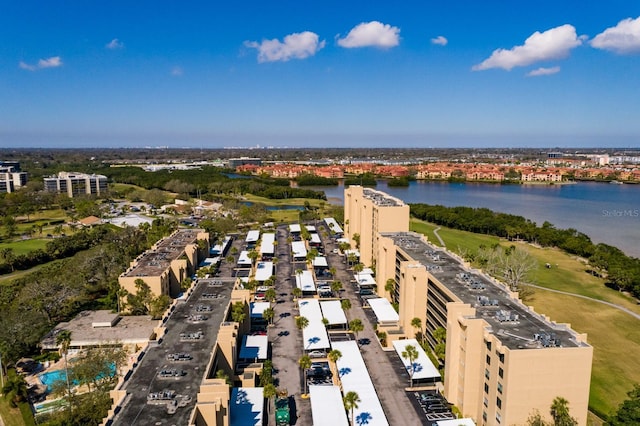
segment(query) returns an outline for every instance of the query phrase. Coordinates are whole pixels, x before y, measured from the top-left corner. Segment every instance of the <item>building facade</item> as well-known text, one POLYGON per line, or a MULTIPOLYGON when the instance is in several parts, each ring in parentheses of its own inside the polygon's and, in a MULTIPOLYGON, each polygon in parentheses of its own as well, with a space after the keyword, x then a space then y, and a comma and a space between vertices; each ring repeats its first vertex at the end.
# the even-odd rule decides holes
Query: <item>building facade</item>
POLYGON ((0 163, 0 193, 11 193, 15 191, 22 186, 26 185, 27 181, 27 173, 21 171, 13 166, 4 165, 0 163))
MULTIPOLYGON (((537 409, 544 417, 556 396, 568 400, 572 416, 582 425, 586 425, 593 349, 586 341, 586 335, 577 333, 565 324, 559 324, 525 306, 507 286, 471 267, 455 255, 428 243, 424 236, 408 231, 408 210, 404 219, 399 215, 384 216, 383 226, 388 231, 380 231, 367 212, 373 201, 360 186, 345 189, 345 223, 352 241, 354 233, 361 234, 361 251, 369 249, 364 240, 370 241, 376 266, 377 292, 398 306, 400 333, 387 338, 413 338, 417 331, 422 333, 431 349, 435 349, 439 332, 446 331, 444 389, 445 397, 459 408, 464 416, 472 417, 479 425, 503 425, 526 424, 527 418, 537 409), (420 319, 421 329, 416 330, 412 324, 414 318, 420 319)), ((375 191, 377 201, 384 198, 379 191, 375 191)))
POLYGON ((360 186, 352 185, 345 189, 344 203, 345 235, 354 247, 358 248, 360 255, 360 261, 367 266, 372 266, 376 264, 378 234, 382 232, 397 232, 408 231, 409 223, 409 206, 402 201, 383 192, 360 186))
POLYGON ((102 196, 108 193, 107 177, 103 175, 88 174, 69 172, 61 172, 56 176, 44 178, 44 187, 45 191, 64 194, 68 195, 71 198, 84 195, 91 195, 102 196))

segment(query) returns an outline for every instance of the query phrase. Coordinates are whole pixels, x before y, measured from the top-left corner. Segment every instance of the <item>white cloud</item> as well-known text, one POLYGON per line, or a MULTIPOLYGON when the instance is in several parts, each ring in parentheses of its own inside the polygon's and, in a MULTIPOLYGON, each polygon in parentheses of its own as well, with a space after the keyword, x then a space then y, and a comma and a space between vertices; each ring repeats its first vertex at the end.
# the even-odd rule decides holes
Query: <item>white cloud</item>
POLYGON ((26 63, 22 61, 19 62, 19 67, 26 70, 33 71, 38 69, 49 68, 54 68, 62 66, 63 64, 61 57, 57 56, 53 56, 55 57, 51 57, 44 59, 40 59, 37 64, 34 65, 26 63))
POLYGON ((489 58, 485 60, 481 63, 472 67, 473 71, 485 70, 493 68, 501 68, 507 70, 520 66, 526 66, 536 62, 563 58, 569 55, 570 50, 582 44, 583 38, 577 36, 575 28, 571 24, 566 24, 541 33, 537 31, 525 40, 524 45, 516 46, 511 49, 496 49, 489 58))
POLYGON ((339 46, 347 48, 367 47, 370 46, 384 48, 396 47, 399 43, 399 37, 400 29, 377 21, 373 21, 366 23, 361 23, 353 28, 344 38, 338 38, 337 42, 339 46))
POLYGON ((177 77, 182 76, 184 72, 182 68, 178 66, 176 66, 172 68, 170 74, 177 77))
POLYGON ((112 50, 120 49, 124 47, 124 45, 119 39, 115 38, 105 45, 106 48, 112 50))
POLYGON ((258 63, 281 61, 287 61, 291 59, 303 59, 314 55, 325 46, 325 41, 319 41, 319 36, 313 32, 307 31, 299 33, 295 33, 285 36, 282 42, 277 39, 265 40, 259 43, 254 41, 247 41, 243 44, 248 47, 258 49, 258 63))
POLYGON ((448 43, 448 39, 441 35, 431 39, 431 43, 437 45, 446 46, 448 43))
POLYGON ((557 66, 553 66, 555 67, 544 68, 546 67, 541 67, 537 69, 533 70, 526 74, 526 75, 530 77, 543 76, 555 74, 559 72, 561 67, 557 66))
POLYGON ((608 28, 593 38, 590 43, 592 47, 605 50, 609 50, 619 54, 635 53, 640 52, 640 17, 634 19, 628 18, 620 21, 615 27, 608 28))

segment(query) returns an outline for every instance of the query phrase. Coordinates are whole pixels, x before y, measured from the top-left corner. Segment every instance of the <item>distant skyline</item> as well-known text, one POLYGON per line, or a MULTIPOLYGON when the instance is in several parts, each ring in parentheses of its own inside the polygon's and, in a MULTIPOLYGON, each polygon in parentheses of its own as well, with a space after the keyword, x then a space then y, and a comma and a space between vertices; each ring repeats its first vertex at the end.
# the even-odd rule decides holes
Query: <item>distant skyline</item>
POLYGON ((58 3, 26 1, 4 3, 0 29, 0 147, 92 148, 161 146, 203 148, 270 146, 286 147, 640 147, 640 2, 629 1, 554 2, 545 0, 530 4, 489 1, 323 2, 184 2, 116 1, 98 4, 75 1, 58 3))

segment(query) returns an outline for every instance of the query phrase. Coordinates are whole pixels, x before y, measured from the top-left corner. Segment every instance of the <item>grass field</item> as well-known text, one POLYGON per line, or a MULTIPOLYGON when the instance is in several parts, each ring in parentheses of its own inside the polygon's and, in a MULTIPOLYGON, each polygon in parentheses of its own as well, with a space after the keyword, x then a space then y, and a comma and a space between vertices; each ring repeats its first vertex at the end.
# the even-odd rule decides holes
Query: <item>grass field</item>
MULTIPOLYGON (((625 393, 632 389, 634 383, 640 383, 640 358, 634 355, 640 353, 640 321, 622 311, 591 301, 537 289, 530 303, 539 312, 548 315, 553 321, 570 323, 573 329, 579 332, 588 334, 588 341, 594 348, 590 397, 590 409, 600 416, 605 416, 614 410, 627 397, 625 393)), ((539 248, 525 243, 515 243, 520 247, 526 250, 537 260, 539 267, 529 278, 530 282, 540 286, 564 291, 614 303, 640 313, 640 307, 631 297, 605 287, 603 280, 587 273, 587 267, 581 260, 555 249, 539 248), (545 268, 546 263, 550 264, 552 268, 545 268)), ((498 242, 505 247, 514 243, 499 238, 444 228, 437 231, 449 249, 457 252, 460 246, 473 253, 481 243, 488 246, 498 242)), ((438 227, 433 224, 412 220, 410 229, 425 233, 429 240, 438 244, 432 230, 438 227)))
POLYGON ((6 242, 0 243, 0 250, 4 248, 8 248, 12 249, 15 255, 20 255, 25 254, 37 249, 44 249, 48 241, 49 240, 43 239, 37 239, 33 239, 16 241, 12 242, 6 242))

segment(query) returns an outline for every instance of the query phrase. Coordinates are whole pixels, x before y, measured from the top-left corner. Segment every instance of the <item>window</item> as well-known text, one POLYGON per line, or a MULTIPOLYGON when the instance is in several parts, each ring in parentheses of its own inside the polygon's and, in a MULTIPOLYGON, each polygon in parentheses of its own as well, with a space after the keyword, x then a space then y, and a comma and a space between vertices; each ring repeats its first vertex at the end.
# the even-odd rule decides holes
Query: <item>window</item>
POLYGON ((503 368, 501 367, 499 367, 499 369, 498 373, 500 378, 503 378, 504 372, 503 368))
POLYGON ((487 369, 485 369, 485 378, 489 379, 490 375, 489 370, 487 369))
POLYGON ((496 413, 496 420, 497 424, 500 424, 501 422, 501 415, 498 413, 496 413))
POLYGON ((490 355, 486 355, 486 364, 489 365, 491 364, 491 359, 490 355))
POLYGON ((491 342, 484 342, 486 343, 486 347, 488 351, 492 351, 491 350, 492 345, 491 342))
POLYGON ((498 382, 497 387, 498 392, 502 394, 503 388, 502 384, 500 382, 499 384, 498 382))
POLYGON ((485 383, 484 386, 484 392, 487 393, 489 392, 489 387, 487 383, 485 383))
POLYGON ((487 420, 487 413, 483 411, 483 413, 482 417, 485 423, 487 420))
POLYGON ((496 404, 499 409, 501 409, 501 405, 502 403, 500 398, 498 397, 496 400, 496 404))
POLYGON ((488 407, 488 398, 486 397, 483 398, 483 403, 485 407, 488 407))
POLYGON ((500 362, 503 363, 504 363, 504 354, 498 354, 500 362))

